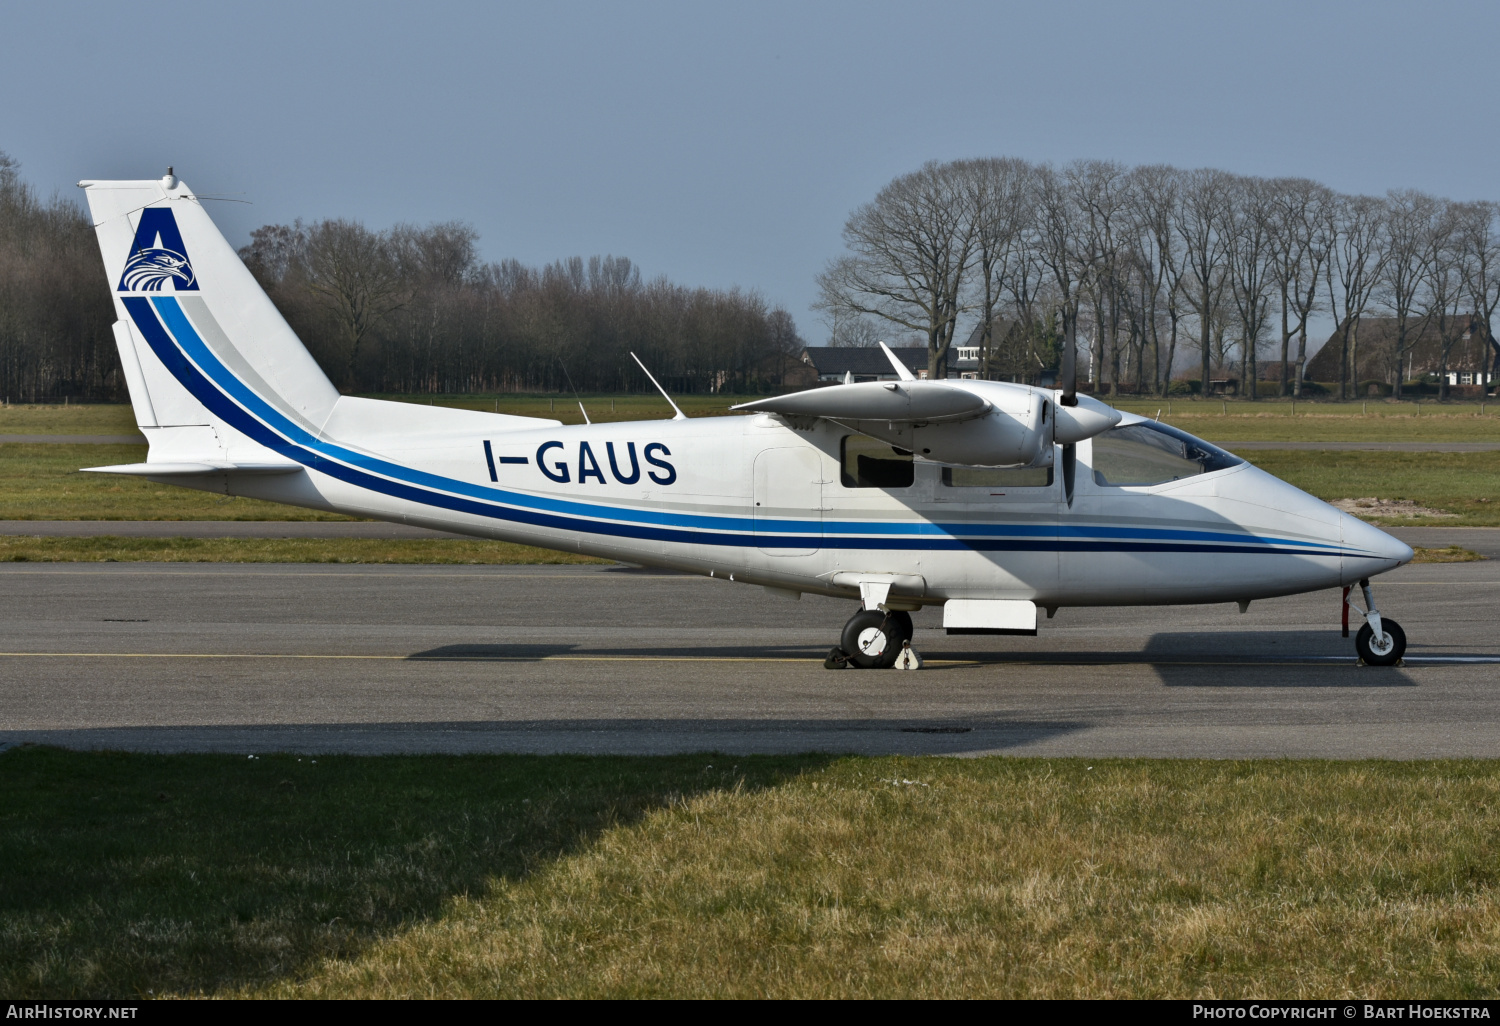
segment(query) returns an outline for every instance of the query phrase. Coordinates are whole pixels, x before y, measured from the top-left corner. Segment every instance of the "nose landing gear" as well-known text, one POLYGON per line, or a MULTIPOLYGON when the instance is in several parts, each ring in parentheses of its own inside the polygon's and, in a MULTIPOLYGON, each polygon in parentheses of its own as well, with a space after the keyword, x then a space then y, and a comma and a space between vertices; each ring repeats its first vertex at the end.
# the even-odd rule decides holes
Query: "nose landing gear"
MULTIPOLYGON (((1354 606, 1364 617, 1366 622, 1358 631, 1355 640, 1355 647, 1361 662, 1366 665, 1381 666, 1397 665, 1402 659, 1406 646, 1406 639, 1403 629, 1393 620, 1382 617, 1375 605, 1369 582, 1366 578, 1359 583, 1365 604, 1365 609, 1354 606)), ((1348 637, 1350 604, 1349 597, 1350 588, 1343 588, 1343 634, 1348 637)))

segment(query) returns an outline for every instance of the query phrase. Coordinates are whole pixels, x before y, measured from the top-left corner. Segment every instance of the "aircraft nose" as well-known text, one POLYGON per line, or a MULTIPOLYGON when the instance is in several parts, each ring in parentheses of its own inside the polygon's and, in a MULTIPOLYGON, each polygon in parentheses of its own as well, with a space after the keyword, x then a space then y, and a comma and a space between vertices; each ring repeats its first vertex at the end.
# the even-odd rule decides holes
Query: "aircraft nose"
POLYGON ((1371 576, 1391 570, 1410 561, 1414 555, 1412 548, 1398 539, 1374 526, 1348 514, 1341 513, 1339 521, 1343 551, 1342 564, 1343 584, 1350 584, 1371 576))

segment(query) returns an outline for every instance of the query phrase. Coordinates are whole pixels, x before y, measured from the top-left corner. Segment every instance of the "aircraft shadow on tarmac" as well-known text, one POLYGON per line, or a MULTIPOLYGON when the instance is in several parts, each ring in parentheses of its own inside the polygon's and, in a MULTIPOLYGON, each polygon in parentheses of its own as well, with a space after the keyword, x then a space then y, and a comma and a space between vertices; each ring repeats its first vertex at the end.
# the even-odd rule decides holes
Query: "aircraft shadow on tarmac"
POLYGON ((1230 632, 1187 631, 1154 633, 1142 648, 1130 650, 1030 648, 1023 645, 1009 651, 997 652, 923 650, 929 661, 951 660, 960 665, 965 661, 999 665, 1050 664, 1060 666, 1136 666, 1152 668, 1164 686, 1203 688, 1244 687, 1315 688, 1417 687, 1417 682, 1399 667, 1359 667, 1352 645, 1335 630, 1322 629, 1306 631, 1230 632))
POLYGON ((742 754, 846 753, 872 755, 960 755, 999 751, 1047 741, 1092 726, 1083 721, 1018 719, 996 711, 937 718, 916 716, 860 719, 798 718, 634 718, 240 724, 52 729, 9 731, 0 736, 0 752, 17 745, 46 745, 78 750, 327 754, 365 754, 470 753, 664 755, 714 751, 742 754))
MULTIPOLYGON (((948 648, 928 643, 921 646, 928 673, 996 666, 1036 664, 1099 666, 1150 666, 1167 687, 1414 687, 1417 683, 1399 668, 1358 667, 1349 641, 1326 629, 1314 631, 1236 632, 1157 632, 1143 648, 1115 650, 1034 648, 1019 639, 1005 639, 996 644, 948 648)), ((804 645, 755 645, 699 646, 681 645, 586 647, 569 643, 448 644, 410 654, 411 661, 528 662, 552 658, 575 659, 756 660, 821 661, 827 650, 804 645)))
POLYGON ((1335 631, 1323 629, 1314 631, 1282 631, 1225 636, 1198 632, 1160 633, 1153 635, 1138 660, 1150 664, 1167 687, 1384 688, 1418 686, 1401 667, 1359 666, 1351 642, 1335 631))

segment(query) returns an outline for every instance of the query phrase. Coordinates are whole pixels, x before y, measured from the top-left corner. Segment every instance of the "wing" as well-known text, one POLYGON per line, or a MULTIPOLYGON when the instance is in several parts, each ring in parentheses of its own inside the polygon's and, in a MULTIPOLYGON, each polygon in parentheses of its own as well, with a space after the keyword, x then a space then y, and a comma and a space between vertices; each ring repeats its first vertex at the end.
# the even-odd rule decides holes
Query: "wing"
POLYGON ((1054 442, 1069 445, 1103 432, 1119 422, 1121 414, 1090 397, 1080 397, 1074 407, 1058 406, 1057 392, 1004 382, 904 380, 833 385, 737 405, 731 409, 801 418, 820 418, 871 436, 935 462, 969 466, 1031 466, 1050 465, 1054 442))
POLYGON ((866 382, 823 387, 737 405, 731 409, 803 417, 815 417, 838 421, 882 420, 903 423, 937 423, 961 421, 981 417, 991 410, 991 402, 972 392, 935 381, 903 381, 899 382, 866 382))

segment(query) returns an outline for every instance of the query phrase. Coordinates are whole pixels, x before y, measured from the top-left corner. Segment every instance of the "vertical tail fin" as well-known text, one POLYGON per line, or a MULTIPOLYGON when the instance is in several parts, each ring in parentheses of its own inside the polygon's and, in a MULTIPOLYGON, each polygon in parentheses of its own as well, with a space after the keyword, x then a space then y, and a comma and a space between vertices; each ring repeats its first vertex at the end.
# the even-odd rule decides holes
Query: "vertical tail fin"
POLYGON ((206 213, 196 195, 170 173, 158 181, 83 181, 117 312, 116 341, 137 421, 152 444, 150 460, 224 457, 224 451, 258 444, 225 423, 208 405, 201 378, 186 373, 188 345, 203 347, 205 359, 220 371, 215 387, 258 399, 314 435, 322 427, 340 396, 206 213))

